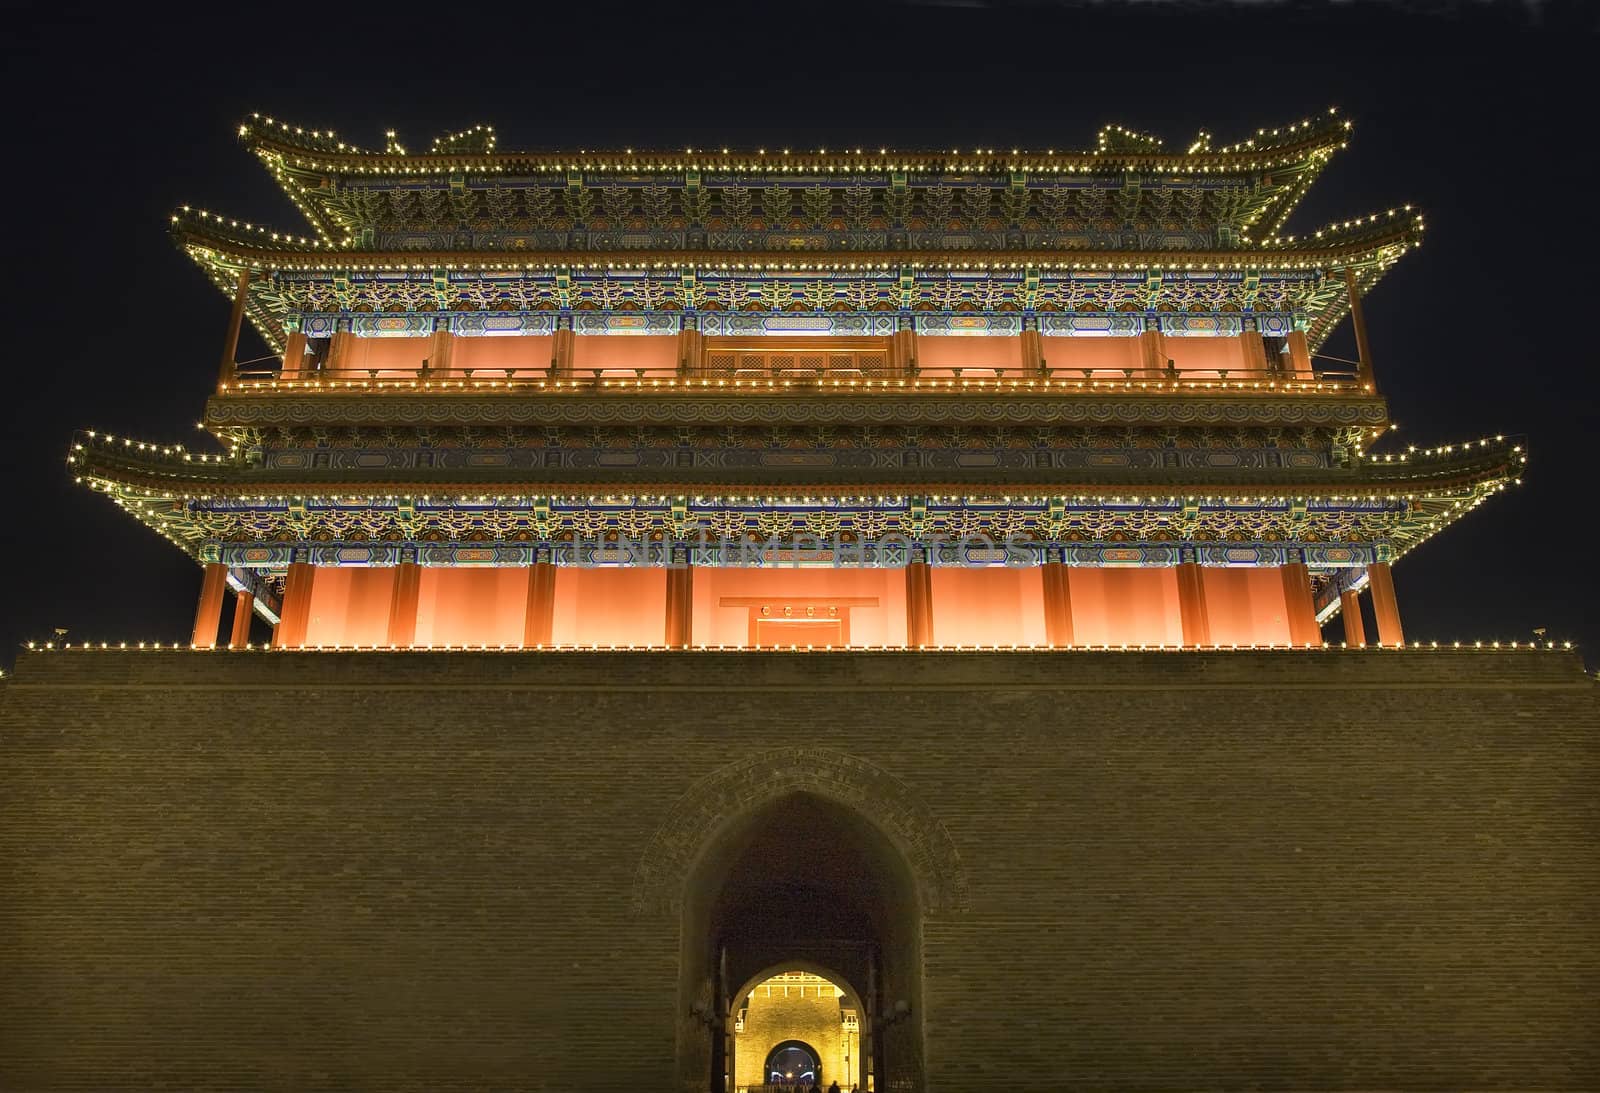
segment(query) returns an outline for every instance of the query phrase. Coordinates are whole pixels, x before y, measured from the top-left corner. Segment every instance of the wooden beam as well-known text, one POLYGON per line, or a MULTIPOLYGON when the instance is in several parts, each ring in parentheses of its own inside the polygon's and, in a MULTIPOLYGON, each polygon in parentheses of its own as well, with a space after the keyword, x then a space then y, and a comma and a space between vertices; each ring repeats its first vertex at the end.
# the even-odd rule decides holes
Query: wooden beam
POLYGON ((1064 563, 1056 561, 1042 563, 1041 570, 1043 602, 1047 643, 1053 647, 1070 647, 1074 642, 1074 630, 1071 605, 1070 582, 1070 570, 1064 563))
POLYGON ((305 644, 310 616, 310 604, 315 578, 316 567, 310 563, 294 562, 288 565, 279 623, 273 635, 273 645, 282 648, 298 647, 305 644))
POLYGON ((247 589, 236 589, 235 593, 231 635, 229 643, 229 648, 242 648, 248 644, 255 599, 254 595, 247 589))
POLYGON ((528 569, 528 588, 525 609, 523 648, 553 645, 553 623, 557 566, 549 562, 537 562, 528 569))
POLYGON ((1369 565, 1367 569, 1380 645, 1397 647, 1405 643, 1390 564, 1376 562, 1369 565))
POLYGON ((192 645, 209 648, 216 646, 228 570, 224 563, 207 563, 204 568, 203 580, 192 637, 192 645))
POLYGON ((248 295, 251 270, 247 267, 239 269, 236 294, 233 301, 226 340, 221 356, 218 381, 219 387, 233 381, 236 377, 236 363, 238 346, 248 295))
POLYGON ((421 566, 415 562, 401 562, 395 569, 389 616, 386 635, 388 644, 400 647, 411 647, 415 642, 420 588, 421 566))
POLYGON ((1344 627, 1346 644, 1357 647, 1364 647, 1366 643, 1364 622, 1361 611, 1359 593, 1353 589, 1346 588, 1340 591, 1341 611, 1344 627))
POLYGON ((671 565, 665 570, 667 583, 666 592, 665 645, 679 649, 688 648, 692 639, 693 588, 693 566, 687 564, 671 565))
POLYGON ((1317 622, 1309 570, 1303 562, 1295 561, 1283 565, 1280 570, 1285 596, 1285 609, 1290 643, 1296 646, 1318 646, 1323 644, 1320 626, 1317 622))
POLYGON ((1353 267, 1345 267, 1344 277, 1350 309, 1351 317, 1357 344, 1357 354, 1360 365, 1359 380, 1376 391, 1372 358, 1356 274, 1353 267))
POLYGON ((1177 585, 1183 646, 1195 648, 1210 644, 1211 640, 1204 588, 1204 579, 1201 567, 1196 562, 1182 562, 1176 568, 1177 585))
POLYGON ((907 645, 912 648, 932 645, 934 636, 932 612, 931 570, 928 562, 909 562, 905 569, 907 626, 907 645))

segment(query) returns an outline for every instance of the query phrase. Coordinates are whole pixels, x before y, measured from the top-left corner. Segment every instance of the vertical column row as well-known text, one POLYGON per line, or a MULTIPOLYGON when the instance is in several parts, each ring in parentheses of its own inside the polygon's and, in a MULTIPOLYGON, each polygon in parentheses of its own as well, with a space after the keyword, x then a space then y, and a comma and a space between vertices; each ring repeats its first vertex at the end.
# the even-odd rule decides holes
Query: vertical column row
MULTIPOLYGON (((228 566, 222 563, 208 563, 204 566, 202 583, 191 640, 194 646, 207 648, 216 647, 221 619, 222 606, 227 590, 228 566)), ((233 612, 228 643, 228 648, 241 648, 248 644, 250 627, 254 606, 254 597, 249 589, 235 589, 233 612)))
MULTIPOLYGON (((1381 646, 1399 646, 1405 644, 1390 563, 1375 562, 1368 565, 1366 570, 1377 631, 1377 643, 1381 646)), ((1359 647, 1367 644, 1367 628, 1362 614, 1360 594, 1356 588, 1346 587, 1340 591, 1341 615, 1344 627, 1346 644, 1359 647)))
MULTIPOLYGON (((1195 647, 1213 644, 1205 569, 1189 556, 1175 568, 1178 618, 1184 646, 1195 647)), ((1279 566, 1288 641, 1294 646, 1322 645, 1308 566, 1300 559, 1279 566)), ((1055 559, 1040 565, 1040 590, 1045 637, 1050 646, 1063 647, 1075 644, 1071 567, 1055 559)), ((295 647, 305 644, 317 567, 303 561, 288 566, 280 621, 273 635, 274 647, 295 647)), ((395 567, 387 626, 387 642, 398 648, 416 643, 422 568, 415 560, 405 560, 395 567)), ((524 647, 552 645, 557 567, 548 561, 529 566, 523 633, 524 647)), ((933 572, 927 560, 917 560, 904 566, 907 646, 916 648, 934 644, 933 572)), ((694 567, 683 562, 665 569, 664 643, 671 648, 688 648, 692 642, 694 567)), ((228 570, 221 562, 206 565, 192 640, 196 646, 215 646, 228 570)), ((1381 644, 1400 645, 1403 637, 1389 564, 1373 562, 1368 571, 1381 644)), ((231 645, 246 644, 253 601, 248 591, 237 592, 231 645)), ((1348 642, 1361 645, 1365 639, 1355 592, 1341 592, 1348 642)))

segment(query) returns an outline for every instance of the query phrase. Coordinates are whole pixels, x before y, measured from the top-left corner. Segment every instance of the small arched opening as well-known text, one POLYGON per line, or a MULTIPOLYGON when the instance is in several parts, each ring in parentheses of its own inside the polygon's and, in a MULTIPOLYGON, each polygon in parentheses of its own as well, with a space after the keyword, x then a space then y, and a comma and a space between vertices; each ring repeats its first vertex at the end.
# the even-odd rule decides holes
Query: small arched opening
POLYGON ((767 1054, 763 1068, 764 1085, 781 1089, 790 1088, 807 1089, 820 1082, 823 1070, 820 1051, 804 1041, 788 1040, 775 1046, 767 1054))

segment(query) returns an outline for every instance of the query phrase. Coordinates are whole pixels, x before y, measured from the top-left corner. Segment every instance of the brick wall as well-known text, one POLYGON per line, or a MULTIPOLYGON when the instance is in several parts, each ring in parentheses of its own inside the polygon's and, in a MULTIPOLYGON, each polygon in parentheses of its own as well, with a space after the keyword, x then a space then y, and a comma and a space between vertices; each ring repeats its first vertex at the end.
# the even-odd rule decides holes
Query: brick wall
POLYGON ((1593 682, 1563 653, 1363 651, 1309 653, 769 654, 301 654, 82 652, 24 654, 0 697, 0 1087, 9 1090, 122 1089, 678 1090, 673 1060, 694 1028, 679 993, 679 920, 639 890, 684 875, 670 833, 699 830, 681 814, 722 768, 754 762, 740 777, 758 784, 765 755, 847 771, 885 789, 853 803, 917 835, 912 864, 943 895, 921 927, 925 976, 913 1013, 932 1090, 1600 1090, 1599 1001, 1600 711, 1593 682))

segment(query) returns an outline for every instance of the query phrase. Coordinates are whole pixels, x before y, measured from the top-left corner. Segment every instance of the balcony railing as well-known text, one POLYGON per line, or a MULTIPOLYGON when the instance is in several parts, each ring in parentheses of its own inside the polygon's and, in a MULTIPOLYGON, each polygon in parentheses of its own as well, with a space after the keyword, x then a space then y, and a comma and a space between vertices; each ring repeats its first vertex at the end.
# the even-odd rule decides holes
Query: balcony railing
POLYGON ((706 352, 703 372, 710 375, 752 379, 793 379, 800 380, 884 378, 898 378, 903 371, 893 368, 888 353, 883 351, 787 349, 767 352, 738 349, 714 349, 706 352))
POLYGON ((787 353, 708 353, 706 366, 691 371, 665 367, 623 368, 578 368, 558 373, 542 366, 475 367, 443 370, 379 368, 314 369, 284 374, 279 368, 239 367, 221 393, 256 393, 356 389, 377 393, 522 391, 690 391, 711 388, 740 388, 776 392, 907 390, 1049 390, 1062 393, 1246 393, 1370 395, 1373 389, 1351 368, 1302 372, 1221 368, 1208 369, 1050 368, 1044 370, 985 365, 914 369, 891 368, 884 354, 851 352, 787 353))

